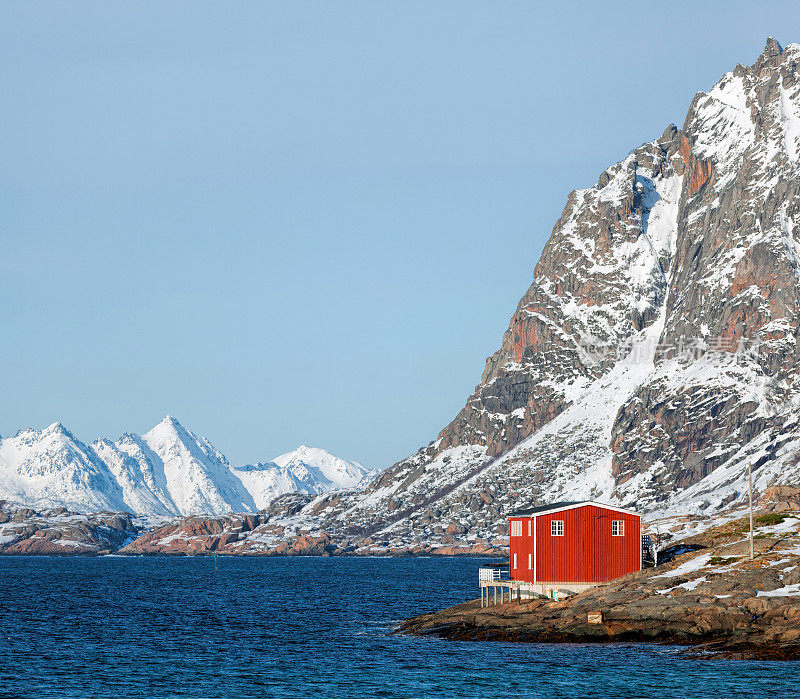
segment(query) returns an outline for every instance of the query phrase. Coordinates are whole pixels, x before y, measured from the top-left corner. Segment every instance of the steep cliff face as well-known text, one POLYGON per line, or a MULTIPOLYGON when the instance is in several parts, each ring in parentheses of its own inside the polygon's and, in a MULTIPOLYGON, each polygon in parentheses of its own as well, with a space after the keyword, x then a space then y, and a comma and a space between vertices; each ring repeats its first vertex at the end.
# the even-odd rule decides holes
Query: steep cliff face
POLYGON ((680 153, 686 175, 679 205, 677 249, 665 312, 666 320, 656 369, 621 409, 613 429, 614 474, 619 484, 655 466, 660 470, 646 490, 665 494, 698 482, 757 438, 768 441, 759 454, 750 454, 759 464, 774 460, 780 444, 786 442, 797 398, 799 308, 798 259, 800 188, 797 151, 800 146, 800 75, 796 66, 800 52, 795 44, 784 50, 772 39, 753 67, 738 66, 707 93, 698 93, 691 106, 682 132, 680 153))
POLYGON ((490 455, 501 454, 542 427, 572 402, 574 397, 607 371, 616 360, 613 351, 604 357, 601 350, 619 348, 656 320, 667 291, 667 273, 675 247, 674 213, 682 177, 672 168, 683 138, 670 126, 659 140, 641 147, 603 173, 594 188, 572 192, 534 271, 534 281, 517 306, 499 350, 488 360, 481 380, 462 411, 439 435, 439 449, 466 444, 482 444, 490 455))
POLYGON ((797 336, 800 318, 800 196, 800 105, 799 46, 780 47, 772 38, 753 66, 738 66, 709 91, 696 94, 681 130, 673 126, 605 171, 593 187, 572 192, 535 269, 533 283, 519 303, 498 350, 487 362, 481 380, 465 406, 434 444, 389 469, 344 511, 332 511, 322 527, 369 533, 370 541, 398 547, 418 540, 482 542, 503 533, 503 516, 510 507, 558 498, 596 497, 654 511, 721 507, 741 498, 746 463, 753 462, 757 488, 800 479, 800 429, 794 416, 800 401, 797 336))

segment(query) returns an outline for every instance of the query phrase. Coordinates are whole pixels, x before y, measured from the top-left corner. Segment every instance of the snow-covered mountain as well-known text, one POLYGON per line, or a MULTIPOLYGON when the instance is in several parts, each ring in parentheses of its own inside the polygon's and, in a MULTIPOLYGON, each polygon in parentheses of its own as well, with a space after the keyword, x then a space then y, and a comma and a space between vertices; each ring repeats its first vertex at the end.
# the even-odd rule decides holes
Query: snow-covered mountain
POLYGON ((191 432, 172 416, 167 416, 145 435, 125 434, 117 441, 100 438, 87 447, 58 422, 44 430, 27 429, 10 438, 0 439, 0 500, 33 507, 66 507, 74 511, 124 510, 147 516, 170 516, 255 511, 268 505, 275 497, 292 492, 319 494, 337 490, 359 490, 373 473, 356 463, 343 460, 323 450, 303 446, 266 463, 236 468, 206 439, 191 432))
POLYGON ((377 472, 365 469, 361 464, 341 459, 322 449, 302 445, 297 449, 277 457, 269 462, 246 466, 234 469, 235 474, 245 486, 255 502, 255 506, 261 509, 278 496, 292 491, 309 494, 319 494, 336 490, 361 490, 377 472))
POLYGON ((60 423, 54 423, 44 430, 22 429, 15 437, 0 439, 0 499, 27 505, 31 504, 62 505, 73 510, 97 511, 126 509, 122 487, 96 452, 79 441, 60 423))

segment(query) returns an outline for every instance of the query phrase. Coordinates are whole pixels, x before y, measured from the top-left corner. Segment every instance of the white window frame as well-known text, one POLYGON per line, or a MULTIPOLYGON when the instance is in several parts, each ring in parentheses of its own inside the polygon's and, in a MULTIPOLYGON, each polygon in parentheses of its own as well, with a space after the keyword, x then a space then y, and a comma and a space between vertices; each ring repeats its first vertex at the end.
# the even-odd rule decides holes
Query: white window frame
POLYGON ((528 536, 531 536, 532 534, 532 522, 529 518, 528 523, 528 536))
POLYGON ((533 570, 532 555, 530 552, 528 555, 528 570, 533 570))
POLYGON ((564 536, 564 520, 551 520, 551 536, 564 536))
POLYGON ((522 536, 522 522, 518 520, 511 522, 511 529, 510 536, 522 536))
POLYGON ((612 525, 611 530, 612 536, 619 537, 624 536, 624 520, 612 520, 612 525))
POLYGON ((517 553, 514 553, 513 556, 513 568, 516 569, 517 569, 517 553))

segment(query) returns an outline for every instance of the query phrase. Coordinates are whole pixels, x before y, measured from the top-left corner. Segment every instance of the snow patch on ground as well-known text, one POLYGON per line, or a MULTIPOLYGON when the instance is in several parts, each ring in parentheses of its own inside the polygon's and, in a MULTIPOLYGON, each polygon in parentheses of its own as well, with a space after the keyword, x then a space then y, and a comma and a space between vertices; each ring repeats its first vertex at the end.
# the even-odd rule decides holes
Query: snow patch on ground
POLYGON ((690 591, 695 589, 701 584, 707 581, 706 577, 702 577, 674 586, 670 588, 656 591, 660 594, 666 594, 670 592, 675 589, 681 588, 690 591))
POLYGON ((673 570, 651 577, 655 578, 674 577, 681 576, 696 572, 707 566, 711 557, 711 554, 701 554, 690 560, 683 563, 673 570))
POLYGON ((766 597, 789 596, 800 596, 800 583, 796 583, 773 590, 769 591, 757 591, 757 597, 766 597))

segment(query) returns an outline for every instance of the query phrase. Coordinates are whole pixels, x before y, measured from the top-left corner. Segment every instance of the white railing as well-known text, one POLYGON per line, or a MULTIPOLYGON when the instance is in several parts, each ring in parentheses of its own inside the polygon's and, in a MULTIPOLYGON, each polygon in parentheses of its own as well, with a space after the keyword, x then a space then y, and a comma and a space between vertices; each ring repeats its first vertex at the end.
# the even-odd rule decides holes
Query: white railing
POLYGON ((501 570, 498 568, 479 568, 479 581, 499 581, 501 578, 501 570))

